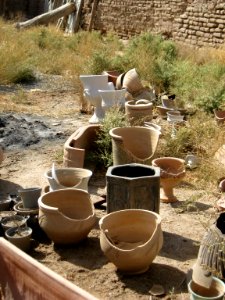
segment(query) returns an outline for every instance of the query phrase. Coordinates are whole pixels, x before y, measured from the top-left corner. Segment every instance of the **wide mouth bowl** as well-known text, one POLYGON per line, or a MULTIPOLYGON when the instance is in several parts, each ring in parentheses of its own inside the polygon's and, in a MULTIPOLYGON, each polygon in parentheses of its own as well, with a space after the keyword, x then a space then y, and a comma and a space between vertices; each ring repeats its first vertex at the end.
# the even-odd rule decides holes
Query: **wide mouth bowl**
POLYGON ((53 178, 52 174, 52 170, 50 170, 45 173, 45 177, 51 182, 51 180, 54 180, 56 184, 57 183, 64 187, 74 187, 78 185, 82 182, 83 179, 89 179, 92 175, 92 171, 87 169, 79 168, 64 168, 60 169, 56 169, 55 171, 56 175, 56 178, 53 178))
POLYGON ((170 157, 166 157, 164 158, 159 158, 153 159, 152 164, 154 166, 156 166, 160 168, 160 172, 162 176, 178 176, 184 173, 185 171, 185 164, 184 166, 185 161, 182 159, 170 157))
POLYGON ((105 235, 107 239, 112 246, 120 248, 124 250, 130 250, 137 247, 141 247, 149 241, 156 231, 157 225, 161 223, 161 217, 156 213, 145 210, 139 209, 128 209, 110 213, 100 219, 99 224, 101 232, 105 235))
POLYGON ((5 234, 7 238, 17 238, 19 239, 23 237, 30 236, 31 236, 32 232, 32 228, 25 226, 26 227, 14 228, 10 228, 6 230, 5 234))
POLYGON ((225 291, 225 285, 222 280, 219 279, 215 277, 213 277, 212 283, 210 288, 208 289, 201 286, 200 286, 193 281, 192 280, 188 283, 188 287, 189 293, 195 296, 197 300, 198 299, 206 299, 210 300, 215 299, 223 299, 223 298, 225 291))
POLYGON ((5 231, 10 228, 20 227, 25 225, 27 221, 27 218, 23 217, 25 216, 14 215, 13 216, 9 216, 2 219, 1 224, 3 228, 5 231))

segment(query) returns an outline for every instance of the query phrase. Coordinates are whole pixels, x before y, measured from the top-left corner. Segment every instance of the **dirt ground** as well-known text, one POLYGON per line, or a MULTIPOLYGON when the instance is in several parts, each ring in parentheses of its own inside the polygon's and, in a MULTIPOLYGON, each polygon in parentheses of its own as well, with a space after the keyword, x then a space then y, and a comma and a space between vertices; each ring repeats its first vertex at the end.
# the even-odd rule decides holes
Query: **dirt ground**
MULTIPOLYGON (((122 274, 107 259, 101 251, 99 240, 99 227, 97 222, 95 227, 84 241, 76 245, 63 246, 55 245, 49 240, 43 236, 34 239, 29 255, 75 284, 102 300, 111 299, 157 299, 157 297, 151 297, 150 291, 153 284, 159 284, 164 287, 165 293, 160 299, 190 299, 187 290, 187 278, 196 259, 200 242, 208 224, 214 221, 215 215, 214 205, 216 197, 213 193, 209 195, 198 189, 197 184, 193 185, 190 180, 191 176, 187 176, 175 191, 179 201, 173 204, 160 203, 160 214, 162 218, 162 226, 164 241, 162 249, 147 272, 143 274, 130 276, 122 274), (189 199, 196 199, 194 206, 189 199)), ((11 87, 0 87, 0 122, 0 142, 3 146, 5 159, 1 165, 0 174, 0 192, 2 197, 7 194, 17 193, 19 187, 41 186, 43 190, 48 183, 43 174, 51 168, 53 160, 58 167, 62 167, 62 156, 63 146, 66 140, 77 128, 88 123, 90 116, 80 113, 79 96, 75 86, 70 86, 65 89, 66 83, 60 78, 61 86, 56 89, 54 84, 47 86, 43 85, 23 87, 27 96, 26 101, 19 109, 15 102, 15 96, 19 93, 11 87), (11 124, 7 122, 10 118, 11 124)), ((100 200, 104 196, 105 180, 105 173, 95 168, 89 184, 89 191, 93 201, 100 200)), ((104 205, 95 208, 98 220, 107 213, 104 205)))

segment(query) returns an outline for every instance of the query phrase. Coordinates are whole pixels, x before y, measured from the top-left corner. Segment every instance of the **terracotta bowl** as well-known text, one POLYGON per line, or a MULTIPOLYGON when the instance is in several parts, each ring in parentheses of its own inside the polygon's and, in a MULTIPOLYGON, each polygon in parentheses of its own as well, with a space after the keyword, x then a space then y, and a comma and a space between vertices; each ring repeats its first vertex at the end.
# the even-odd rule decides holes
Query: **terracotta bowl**
POLYGON ((161 218, 158 214, 151 211, 139 209, 127 209, 110 213, 100 219, 99 223, 100 227, 100 245, 103 252, 110 261, 120 270, 126 273, 135 274, 142 273, 148 270, 149 267, 161 248, 163 243, 163 237, 161 227, 161 218))
POLYGON ((95 224, 96 220, 94 209, 91 201, 90 196, 86 191, 78 189, 59 189, 61 190, 52 191, 42 195, 38 200, 39 208, 39 223, 40 227, 44 230, 47 235, 53 242, 61 244, 65 244, 76 243, 86 238, 88 234, 95 224))
POLYGON ((46 177, 50 185, 50 190, 55 190, 69 188, 75 188, 82 189, 86 191, 88 190, 88 184, 89 180, 92 175, 92 171, 87 169, 81 168, 62 168, 60 169, 56 169, 55 172, 57 177, 57 181, 52 175, 52 170, 50 170, 45 173, 45 177, 46 177))

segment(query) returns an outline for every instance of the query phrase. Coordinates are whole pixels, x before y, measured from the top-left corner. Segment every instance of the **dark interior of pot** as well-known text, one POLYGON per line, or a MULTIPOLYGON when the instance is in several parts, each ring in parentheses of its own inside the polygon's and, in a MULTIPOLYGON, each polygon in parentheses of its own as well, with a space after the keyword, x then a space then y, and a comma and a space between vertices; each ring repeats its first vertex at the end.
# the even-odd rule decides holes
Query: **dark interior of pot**
POLYGON ((112 171, 112 175, 124 177, 133 178, 137 177, 154 176, 155 174, 155 170, 150 168, 147 168, 143 166, 117 166, 119 167, 115 167, 112 171))

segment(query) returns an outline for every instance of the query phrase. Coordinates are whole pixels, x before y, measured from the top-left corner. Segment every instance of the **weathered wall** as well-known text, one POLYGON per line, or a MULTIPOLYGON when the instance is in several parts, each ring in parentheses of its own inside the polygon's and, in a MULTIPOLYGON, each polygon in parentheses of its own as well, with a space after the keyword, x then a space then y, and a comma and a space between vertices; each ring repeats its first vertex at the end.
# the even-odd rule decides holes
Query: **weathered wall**
MULTIPOLYGON (((99 30, 103 32, 114 31, 122 38, 128 38, 145 31, 159 32, 176 40, 190 44, 200 46, 207 45, 216 47, 225 42, 225 1, 219 0, 138 0, 99 0, 93 26, 93 29, 99 30)), ((86 30, 90 21, 93 0, 84 0, 83 17, 82 27, 86 30)))

